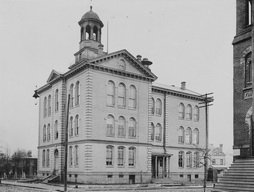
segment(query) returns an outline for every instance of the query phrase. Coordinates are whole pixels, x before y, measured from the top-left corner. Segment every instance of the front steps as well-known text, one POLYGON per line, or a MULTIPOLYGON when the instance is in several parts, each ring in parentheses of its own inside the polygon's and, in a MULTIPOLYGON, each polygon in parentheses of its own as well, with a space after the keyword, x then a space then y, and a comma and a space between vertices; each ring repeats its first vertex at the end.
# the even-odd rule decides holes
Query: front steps
POLYGON ((254 158, 251 158, 247 159, 237 159, 226 172, 219 182, 215 184, 215 188, 214 186, 213 192, 221 192, 226 191, 224 192, 233 191, 242 192, 249 191, 254 192, 254 158))

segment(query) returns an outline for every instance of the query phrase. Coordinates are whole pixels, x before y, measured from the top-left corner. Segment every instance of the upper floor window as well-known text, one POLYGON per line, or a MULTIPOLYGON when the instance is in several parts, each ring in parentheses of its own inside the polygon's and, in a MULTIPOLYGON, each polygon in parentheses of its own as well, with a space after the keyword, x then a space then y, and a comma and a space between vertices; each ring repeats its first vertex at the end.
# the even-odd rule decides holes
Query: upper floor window
POLYGON ((180 144, 184 143, 184 128, 181 126, 178 131, 178 143, 182 143, 180 144))
POLYGON ((125 121, 124 117, 120 116, 118 120, 118 136, 123 137, 125 137, 125 121))
POLYGON ((185 141, 187 144, 191 144, 191 139, 192 133, 191 135, 192 131, 191 128, 188 127, 186 131, 185 140, 185 141))
POLYGON ((245 85, 246 87, 251 86, 252 82, 252 77, 253 79, 252 74, 252 64, 251 57, 251 53, 250 53, 246 56, 245 61, 245 85))
POLYGON ((46 154, 46 166, 49 167, 50 163, 50 151, 51 150, 47 149, 46 154))
POLYGON ((107 136, 114 136, 114 133, 115 121, 114 117, 112 115, 108 115, 107 120, 107 136))
POLYGON ((152 99, 152 105, 151 112, 153 116, 155 113, 155 101, 153 97, 152 99))
POLYGON ((187 152, 186 155, 186 167, 191 168, 192 166, 192 153, 191 152, 187 152))
POLYGON ((79 115, 76 115, 75 118, 75 123, 74 121, 75 127, 75 135, 78 136, 79 134, 79 115))
POLYGON ((59 93, 58 88, 55 92, 55 111, 56 113, 59 109, 59 93))
POLYGON ((186 116, 187 120, 191 120, 192 118, 192 107, 189 103, 187 106, 187 118, 186 116))
POLYGON ((184 119, 185 111, 185 107, 183 103, 180 103, 179 108, 179 119, 184 119))
POLYGON ((71 83, 70 90, 70 107, 73 107, 74 105, 74 94, 73 93, 74 89, 74 85, 72 84, 71 83))
POLYGON ((195 152, 194 155, 193 160, 194 162, 193 161, 194 164, 195 169, 196 168, 200 167, 199 166, 200 161, 199 152, 195 152))
POLYGON ((70 125, 69 130, 69 136, 73 136, 73 117, 70 117, 70 120, 69 127, 70 125))
POLYGON ((155 137, 156 141, 161 141, 162 139, 162 128, 160 124, 158 123, 156 126, 155 137))
POLYGON ((54 126, 55 139, 58 139, 58 121, 56 119, 54 126))
POLYGON ((130 87, 129 94, 129 108, 134 109, 136 108, 137 102, 136 90, 135 86, 131 85, 130 87))
POLYGON ((113 164, 113 151, 114 147, 112 146, 107 146, 106 149, 106 165, 108 166, 112 166, 113 164))
POLYGON ((42 166, 44 167, 45 166, 45 162, 46 156, 45 150, 43 150, 42 153, 42 166))
POLYGON ((51 114, 51 95, 49 95, 48 98, 48 116, 52 115, 51 114))
POLYGON ((151 123, 151 140, 154 141, 155 133, 155 127, 153 123, 151 123))
POLYGON ((75 87, 75 105, 79 105, 80 103, 80 83, 81 82, 77 81, 75 87))
POLYGON ((75 153, 74 151, 75 157, 74 165, 77 166, 78 166, 79 162, 79 149, 77 144, 75 147, 75 153))
POLYGON ((45 142, 47 137, 46 132, 46 125, 44 125, 43 128, 43 141, 45 142))
POLYGON ((216 160, 214 159, 212 159, 212 165, 215 165, 216 164, 216 160))
POLYGON ((118 87, 118 106, 123 107, 125 107, 126 97, 126 89, 124 84, 122 83, 120 83, 118 87))
POLYGON ((192 143, 195 144, 199 144, 199 131, 196 127, 193 132, 193 136, 192 143))
POLYGON ((120 146, 122 147, 118 147, 118 166, 124 166, 124 147, 120 146))
POLYGON ((132 138, 136 137, 136 120, 134 118, 130 118, 129 121, 129 137, 132 138))
POLYGON ((69 166, 72 166, 73 164, 73 148, 71 145, 69 148, 69 166))
POLYGON ((129 150, 129 159, 128 160, 129 164, 128 162, 129 166, 135 166, 135 152, 136 152, 134 147, 130 147, 129 150))
POLYGON ((50 141, 50 124, 48 124, 47 129, 47 141, 50 141))
POLYGON ((184 166, 184 152, 182 151, 181 150, 178 154, 178 167, 183 168, 184 166))
POLYGON ((43 109, 44 117, 48 116, 47 115, 47 103, 48 105, 47 101, 47 97, 44 98, 43 109))
POLYGON ((157 99, 156 102, 156 113, 157 115, 161 115, 162 113, 162 103, 160 99, 157 99))
POLYGON ((223 159, 220 159, 220 165, 223 165, 224 163, 223 159))
POLYGON ((200 107, 196 106, 194 108, 194 121, 199 121, 199 108, 200 107))
POLYGON ((115 102, 115 85, 113 81, 109 81, 107 87, 107 105, 112 106, 114 106, 115 102))

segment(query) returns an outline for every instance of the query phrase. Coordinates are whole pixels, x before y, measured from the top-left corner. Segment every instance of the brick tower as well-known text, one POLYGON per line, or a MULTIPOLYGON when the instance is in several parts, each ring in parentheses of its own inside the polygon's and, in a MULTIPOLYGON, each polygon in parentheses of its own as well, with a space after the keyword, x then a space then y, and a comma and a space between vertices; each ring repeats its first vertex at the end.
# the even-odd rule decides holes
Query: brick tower
POLYGON ((252 106, 253 96, 252 92, 253 86, 253 69, 251 60, 252 54, 252 27, 251 10, 252 0, 237 0, 236 7, 236 35, 233 40, 234 54, 234 119, 234 147, 235 152, 239 155, 237 158, 247 158, 253 155, 252 134, 253 121, 252 120, 252 106))

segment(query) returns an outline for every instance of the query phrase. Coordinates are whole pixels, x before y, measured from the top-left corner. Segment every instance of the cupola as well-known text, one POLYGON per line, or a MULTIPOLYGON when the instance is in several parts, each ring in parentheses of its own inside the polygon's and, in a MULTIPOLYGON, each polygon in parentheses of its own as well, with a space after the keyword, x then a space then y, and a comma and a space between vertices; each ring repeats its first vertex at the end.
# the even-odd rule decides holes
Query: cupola
POLYGON ((81 26, 80 33, 80 47, 78 52, 74 54, 76 57, 76 62, 82 59, 90 59, 98 56, 99 55, 103 54, 102 48, 103 46, 101 43, 101 30, 104 25, 97 14, 92 10, 92 6, 90 6, 90 11, 84 14, 79 22, 80 28, 81 26))

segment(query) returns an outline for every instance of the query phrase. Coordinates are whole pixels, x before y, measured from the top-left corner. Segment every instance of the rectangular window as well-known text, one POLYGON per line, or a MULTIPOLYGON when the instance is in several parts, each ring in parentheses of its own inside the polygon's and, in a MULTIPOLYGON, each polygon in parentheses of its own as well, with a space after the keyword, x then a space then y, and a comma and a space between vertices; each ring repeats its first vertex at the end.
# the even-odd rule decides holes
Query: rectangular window
POLYGON ((119 147, 118 150, 118 166, 124 166, 124 148, 123 147, 119 147))
POLYGON ((223 165, 224 162, 223 159, 220 159, 220 165, 223 165))
POLYGON ((134 166, 135 164, 135 148, 129 148, 129 166, 134 166))

